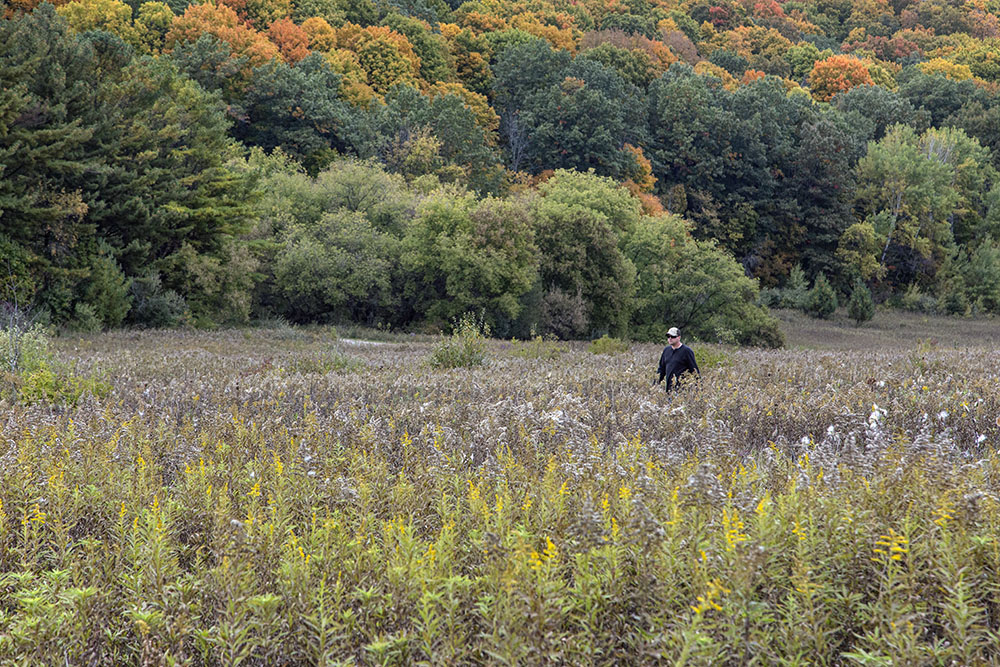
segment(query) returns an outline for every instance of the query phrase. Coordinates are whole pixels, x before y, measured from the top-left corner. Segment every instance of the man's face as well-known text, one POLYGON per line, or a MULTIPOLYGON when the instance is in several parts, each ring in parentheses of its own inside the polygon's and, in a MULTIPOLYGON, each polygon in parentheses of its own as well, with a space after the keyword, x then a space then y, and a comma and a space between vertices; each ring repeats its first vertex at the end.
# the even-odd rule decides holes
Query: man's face
POLYGON ((668 342, 671 346, 675 346, 679 344, 680 342, 680 337, 679 335, 677 336, 668 336, 668 342))

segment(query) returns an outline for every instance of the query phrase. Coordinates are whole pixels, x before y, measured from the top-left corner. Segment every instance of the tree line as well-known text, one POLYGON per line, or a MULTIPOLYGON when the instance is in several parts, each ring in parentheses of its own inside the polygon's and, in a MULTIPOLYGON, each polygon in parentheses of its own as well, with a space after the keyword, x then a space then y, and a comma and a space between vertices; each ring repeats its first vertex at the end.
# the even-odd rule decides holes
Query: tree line
POLYGON ((56 322, 81 326, 217 324, 278 315, 297 321, 349 319, 396 326, 445 325, 462 310, 480 309, 498 334, 584 336, 608 332, 650 335, 666 321, 702 326, 702 336, 745 342, 777 341, 774 324, 757 304, 788 305, 819 278, 843 298, 862 288, 889 305, 962 314, 1000 311, 1000 211, 997 187, 996 17, 988 6, 918 3, 544 2, 370 2, 366 0, 247 0, 201 4, 88 0, 34 6, 31 0, 5 3, 0 40, 0 230, 5 290, 30 298, 56 322))

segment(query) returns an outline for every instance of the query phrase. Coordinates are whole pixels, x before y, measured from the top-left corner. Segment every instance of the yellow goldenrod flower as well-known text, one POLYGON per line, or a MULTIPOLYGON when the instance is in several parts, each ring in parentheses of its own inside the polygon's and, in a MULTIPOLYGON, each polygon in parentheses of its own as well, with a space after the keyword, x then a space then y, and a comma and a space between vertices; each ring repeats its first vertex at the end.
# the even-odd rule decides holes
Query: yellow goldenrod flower
POLYGON ((731 516, 727 508, 723 508, 723 531, 725 536, 727 547, 727 551, 731 551, 735 550, 737 544, 748 540, 748 536, 741 531, 744 529, 744 524, 739 517, 738 512, 734 507, 731 516))
POLYGON ((797 536, 800 541, 805 540, 806 538, 806 532, 803 528, 797 516, 793 521, 793 526, 792 533, 797 536))
POLYGON ((546 537, 546 541, 547 543, 546 548, 543 554, 547 561, 551 561, 558 560, 559 556, 559 552, 556 546, 549 537, 546 537))
POLYGON ((717 611, 721 611, 722 607, 717 601, 725 594, 731 593, 730 589, 723 587, 718 579, 712 579, 707 584, 707 589, 703 595, 696 596, 697 605, 690 606, 696 615, 700 615, 707 611, 713 609, 717 611))
POLYGON ((882 536, 876 541, 873 550, 875 557, 871 558, 872 561, 881 562, 890 560, 897 561, 901 561, 908 552, 908 539, 903 535, 897 533, 890 528, 888 534, 882 536))
POLYGON ((757 506, 755 511, 757 515, 763 518, 767 516, 769 506, 771 502, 770 497, 770 490, 768 490, 761 499, 757 506))
POLYGON ((524 500, 522 504, 522 510, 525 512, 529 511, 532 506, 533 502, 532 498, 527 491, 525 494, 524 500))
POLYGON ((942 497, 937 507, 932 514, 935 518, 934 523, 943 528, 946 527, 948 522, 954 518, 954 505, 950 499, 950 495, 947 491, 942 497))

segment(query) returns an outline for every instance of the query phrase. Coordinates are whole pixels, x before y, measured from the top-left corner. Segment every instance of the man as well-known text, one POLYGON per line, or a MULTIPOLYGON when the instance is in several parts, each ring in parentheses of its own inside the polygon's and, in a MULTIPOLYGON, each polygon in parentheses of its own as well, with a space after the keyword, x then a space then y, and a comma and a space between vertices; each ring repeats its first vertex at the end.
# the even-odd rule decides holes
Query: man
POLYGON ((675 327, 668 329, 668 346, 663 349, 658 368, 659 377, 655 384, 659 384, 666 376, 666 392, 670 391, 672 387, 676 389, 680 386, 681 376, 693 372, 700 376, 700 370, 697 365, 694 354, 691 348, 681 343, 679 330, 675 327))

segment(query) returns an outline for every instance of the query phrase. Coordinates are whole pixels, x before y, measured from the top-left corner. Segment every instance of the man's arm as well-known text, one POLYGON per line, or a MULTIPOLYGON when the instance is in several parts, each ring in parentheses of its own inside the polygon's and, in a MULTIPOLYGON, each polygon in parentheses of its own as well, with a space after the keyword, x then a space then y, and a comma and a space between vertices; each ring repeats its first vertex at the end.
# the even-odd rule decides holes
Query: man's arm
POLYGON ((658 366, 658 378, 655 384, 662 382, 666 374, 666 349, 661 355, 658 366))
POLYGON ((700 377, 700 370, 697 364, 693 350, 689 349, 690 365, 700 377))

